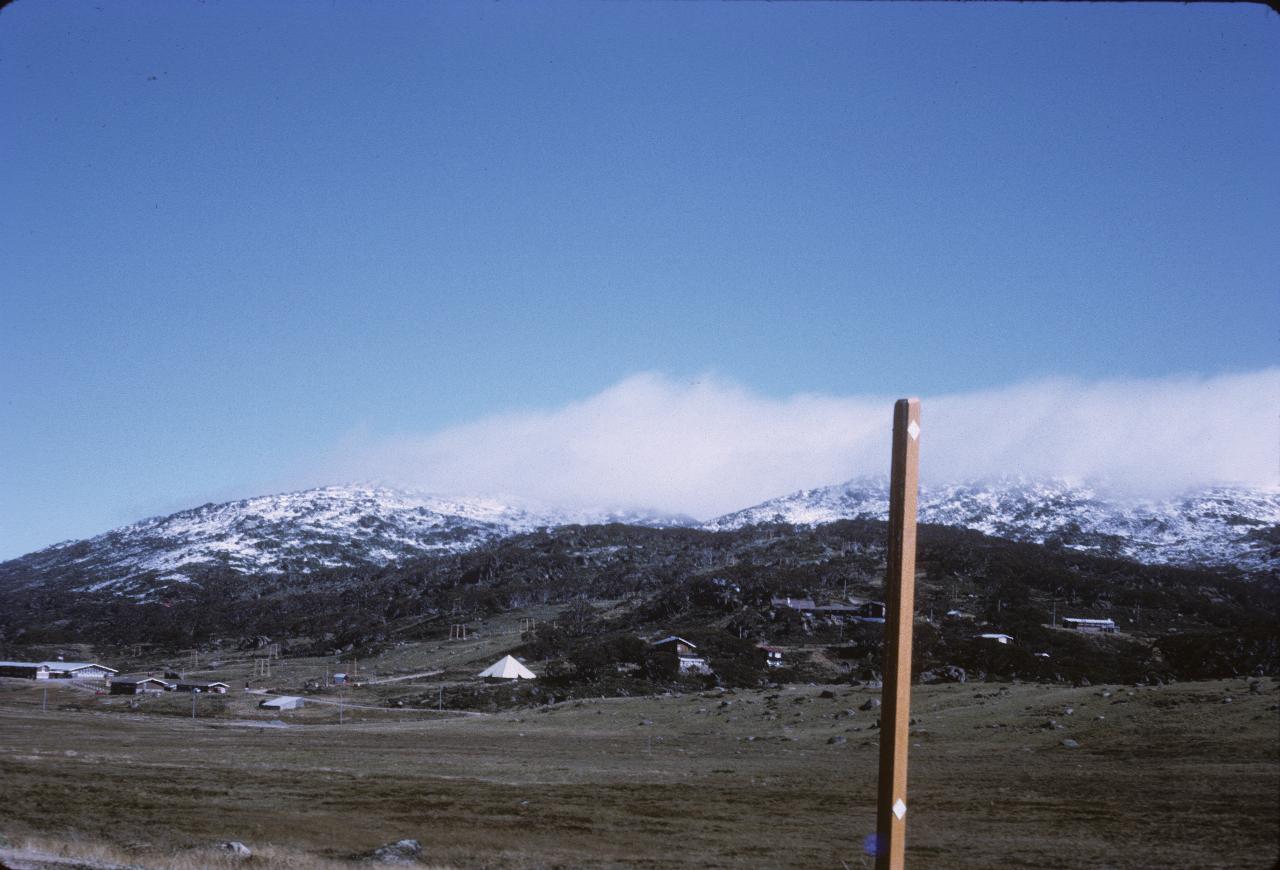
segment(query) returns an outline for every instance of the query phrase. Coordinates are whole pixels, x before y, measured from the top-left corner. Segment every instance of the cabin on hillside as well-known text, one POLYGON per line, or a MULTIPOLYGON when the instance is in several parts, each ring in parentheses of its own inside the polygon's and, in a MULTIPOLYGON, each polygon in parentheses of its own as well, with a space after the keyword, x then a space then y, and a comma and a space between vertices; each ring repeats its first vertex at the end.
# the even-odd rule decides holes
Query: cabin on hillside
POLYGON ((682 676, 688 674, 710 675, 712 671, 706 660, 698 654, 696 644, 677 636, 670 636, 654 642, 650 646, 653 658, 663 672, 670 676, 682 676))
POLYGON ((769 668, 779 668, 784 666, 783 651, 781 648, 765 644, 761 644, 757 647, 764 659, 765 665, 769 668))
POLYGON ((808 616, 832 618, 845 622, 860 622, 883 623, 885 619, 886 607, 883 602, 869 601, 856 601, 848 603, 835 603, 819 605, 811 598, 778 597, 771 597, 771 606, 776 610, 791 610, 808 616))
POLYGON ((1113 633, 1117 631, 1117 627, 1113 619, 1107 618, 1103 619, 1081 618, 1063 617, 1062 622, 1064 628, 1083 632, 1096 633, 1113 633))
POLYGON ((1014 638, 1007 634, 990 632, 988 633, 982 633, 974 636, 974 639, 1006 645, 1013 644, 1014 638))
POLYGON ((113 678, 110 683, 110 694, 124 694, 128 695, 162 693, 170 688, 169 684, 157 678, 146 676, 128 676, 113 678))
POLYGON ((858 615, 863 622, 883 623, 886 619, 887 609, 886 603, 875 601, 867 601, 859 605, 858 610, 858 615))
POLYGON ((223 682, 213 681, 203 681, 181 680, 173 687, 173 691, 184 692, 226 694, 230 688, 229 684, 223 682))

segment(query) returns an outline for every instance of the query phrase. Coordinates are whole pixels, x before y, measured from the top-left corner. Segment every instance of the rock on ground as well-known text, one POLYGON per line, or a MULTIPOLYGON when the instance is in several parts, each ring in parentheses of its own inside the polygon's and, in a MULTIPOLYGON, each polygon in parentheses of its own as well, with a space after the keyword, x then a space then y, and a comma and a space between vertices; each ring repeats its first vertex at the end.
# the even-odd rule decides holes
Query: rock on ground
POLYGON ((387 864, 415 864, 422 853, 422 848, 419 842, 413 839, 405 839, 394 843, 379 847, 371 853, 370 858, 373 862, 387 864))

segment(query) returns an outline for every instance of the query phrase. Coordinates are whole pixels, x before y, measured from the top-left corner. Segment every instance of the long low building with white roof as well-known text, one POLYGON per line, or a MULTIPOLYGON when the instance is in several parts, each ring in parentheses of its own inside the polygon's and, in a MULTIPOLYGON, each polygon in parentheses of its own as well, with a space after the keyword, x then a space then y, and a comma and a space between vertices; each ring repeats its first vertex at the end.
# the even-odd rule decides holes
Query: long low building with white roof
POLYGON ((0 676, 5 676, 39 680, 44 679, 77 679, 104 680, 119 672, 115 669, 94 662, 68 662, 59 660, 55 661, 30 662, 24 661, 0 661, 0 676))

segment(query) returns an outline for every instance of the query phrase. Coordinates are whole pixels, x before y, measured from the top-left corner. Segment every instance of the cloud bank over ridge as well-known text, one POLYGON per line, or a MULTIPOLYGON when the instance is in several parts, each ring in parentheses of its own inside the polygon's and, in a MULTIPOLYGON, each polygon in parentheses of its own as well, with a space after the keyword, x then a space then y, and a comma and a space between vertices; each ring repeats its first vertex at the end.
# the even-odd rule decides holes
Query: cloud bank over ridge
MULTIPOLYGON (((433 433, 377 438, 353 435, 316 469, 316 481, 364 480, 448 494, 500 495, 565 506, 645 507, 708 518, 796 490, 887 472, 893 396, 832 396, 801 394, 781 399, 764 396, 717 377, 682 382, 654 372, 634 375, 588 398, 553 409, 495 415, 433 433)), ((1245 374, 1088 382, 1052 378, 977 392, 923 397, 922 476, 926 484, 1014 475, 1100 482, 1138 495, 1162 495, 1211 483, 1280 486, 1280 367, 1245 374)))

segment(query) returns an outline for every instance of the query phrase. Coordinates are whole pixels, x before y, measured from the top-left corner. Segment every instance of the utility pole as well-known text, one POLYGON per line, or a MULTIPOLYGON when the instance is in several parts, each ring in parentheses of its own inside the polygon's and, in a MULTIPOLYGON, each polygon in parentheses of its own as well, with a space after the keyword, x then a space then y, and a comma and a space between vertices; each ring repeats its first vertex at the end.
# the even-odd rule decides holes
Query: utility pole
POLYGON ((904 867, 907 802, 907 768, 909 740, 912 640, 914 601, 920 419, 919 399, 901 399, 895 403, 889 502, 889 532, 885 594, 886 607, 884 679, 882 695, 877 813, 876 870, 900 870, 904 867))
POLYGON ((47 686, 43 687, 42 706, 42 712, 47 712, 47 697, 48 693, 47 686))
POLYGON ((198 692, 193 689, 192 693, 192 716, 193 720, 196 719, 196 712, 198 692))

